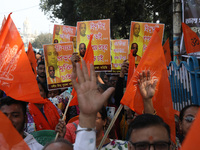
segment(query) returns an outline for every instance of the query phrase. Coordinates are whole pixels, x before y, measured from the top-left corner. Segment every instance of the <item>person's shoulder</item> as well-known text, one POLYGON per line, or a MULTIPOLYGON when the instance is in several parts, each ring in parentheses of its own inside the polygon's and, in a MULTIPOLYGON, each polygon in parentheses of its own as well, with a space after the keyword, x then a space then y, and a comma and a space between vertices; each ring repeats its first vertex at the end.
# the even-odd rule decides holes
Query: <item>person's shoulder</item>
POLYGON ((24 140, 27 144, 31 150, 39 150, 43 148, 43 146, 39 143, 38 143, 34 137, 30 134, 26 132, 24 132, 24 134, 26 137, 25 136, 24 140))
POLYGON ((103 148, 107 149, 105 148, 117 149, 115 150, 121 149, 121 150, 129 148, 128 147, 128 143, 129 142, 120 140, 114 139, 109 139, 111 140, 109 144, 108 144, 104 147, 103 148))

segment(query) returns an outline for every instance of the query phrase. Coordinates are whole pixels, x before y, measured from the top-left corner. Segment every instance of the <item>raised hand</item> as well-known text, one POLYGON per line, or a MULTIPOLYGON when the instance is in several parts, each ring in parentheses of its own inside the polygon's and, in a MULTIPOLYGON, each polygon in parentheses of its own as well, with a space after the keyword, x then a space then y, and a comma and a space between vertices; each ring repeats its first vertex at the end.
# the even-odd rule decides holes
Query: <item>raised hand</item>
POLYGON ((120 74, 119 76, 122 78, 124 77, 124 74, 128 72, 129 64, 127 61, 127 59, 123 61, 125 62, 122 63, 120 74))
POLYGON ((77 70, 73 69, 72 78, 72 83, 77 93, 80 111, 79 120, 80 121, 79 124, 81 127, 90 127, 94 128, 95 126, 96 115, 97 113, 102 107, 104 103, 110 96, 114 90, 114 88, 111 88, 107 89, 102 95, 98 90, 98 88, 96 82, 96 77, 94 67, 91 63, 90 66, 90 76, 89 76, 85 61, 83 59, 82 64, 82 69, 81 71, 80 64, 76 63, 76 69, 77 70), (76 77, 78 77, 78 82, 76 82, 76 77))
POLYGON ((157 79, 152 79, 150 75, 150 71, 149 70, 147 71, 141 71, 143 72, 139 74, 139 78, 138 83, 141 95, 142 95, 144 106, 144 111, 145 113, 149 113, 154 114, 154 112, 155 112, 153 107, 152 98, 154 95, 156 90, 156 86, 158 81, 157 79))

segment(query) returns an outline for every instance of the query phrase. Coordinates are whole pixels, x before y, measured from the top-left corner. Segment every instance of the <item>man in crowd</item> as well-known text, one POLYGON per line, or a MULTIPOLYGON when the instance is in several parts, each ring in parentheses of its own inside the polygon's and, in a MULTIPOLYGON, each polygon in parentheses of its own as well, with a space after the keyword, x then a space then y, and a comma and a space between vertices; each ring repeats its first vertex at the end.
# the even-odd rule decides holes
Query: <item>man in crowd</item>
POLYGON ((46 74, 45 69, 45 65, 44 61, 42 61, 38 63, 37 70, 37 79, 36 77, 37 81, 39 81, 47 88, 46 74))
POLYGON ((27 144, 31 150, 40 150, 44 147, 38 143, 34 138, 34 137, 26 132, 24 132, 24 126, 26 122, 27 118, 26 113, 26 107, 27 103, 25 102, 16 100, 10 97, 7 96, 1 99, 0 100, 0 110, 9 118, 13 125, 19 133, 24 139, 24 140, 27 144))
POLYGON ((129 136, 128 150, 140 150, 147 149, 149 150, 153 148, 154 148, 154 150, 160 149, 158 150, 167 150, 172 149, 171 145, 170 136, 170 129, 169 127, 159 116, 150 114, 144 114, 135 118, 133 122, 129 125, 129 132, 130 138, 129 136))

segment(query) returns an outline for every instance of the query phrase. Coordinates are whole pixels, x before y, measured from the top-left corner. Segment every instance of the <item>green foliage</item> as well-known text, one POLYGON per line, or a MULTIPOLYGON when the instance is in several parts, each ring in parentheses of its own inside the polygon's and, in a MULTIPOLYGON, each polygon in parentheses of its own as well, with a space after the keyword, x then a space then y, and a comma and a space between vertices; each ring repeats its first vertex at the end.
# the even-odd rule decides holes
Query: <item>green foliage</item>
POLYGON ((165 34, 166 38, 172 35, 172 0, 40 0, 40 8, 47 14, 48 14, 52 21, 56 18, 62 19, 64 25, 69 25, 76 26, 77 21, 91 20, 106 19, 111 19, 111 39, 120 38, 129 38, 130 27, 131 21, 152 22, 156 21, 155 11, 159 13, 158 20, 159 18, 160 22, 165 24, 165 34))
POLYGON ((43 45, 46 44, 51 44, 52 42, 52 34, 48 33, 42 33, 39 35, 38 36, 34 41, 32 44, 32 46, 35 48, 39 48, 37 49, 43 48, 43 45))

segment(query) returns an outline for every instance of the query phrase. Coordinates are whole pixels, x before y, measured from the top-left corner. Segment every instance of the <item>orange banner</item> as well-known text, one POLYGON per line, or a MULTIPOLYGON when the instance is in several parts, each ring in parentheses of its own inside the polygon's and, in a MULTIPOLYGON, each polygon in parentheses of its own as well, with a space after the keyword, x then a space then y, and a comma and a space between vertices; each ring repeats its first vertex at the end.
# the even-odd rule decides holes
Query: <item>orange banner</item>
POLYGON ((159 32, 158 33, 161 39, 163 38, 164 28, 164 24, 149 23, 141 22, 131 22, 130 34, 129 41, 129 54, 134 43, 136 43, 138 47, 138 49, 137 54, 136 52, 137 57, 135 57, 135 64, 139 64, 141 58, 144 52, 145 51, 153 33, 156 28, 160 28, 159 32))
MULTIPOLYGON (((77 47, 79 54, 80 52, 82 43, 84 43, 84 46, 86 50, 87 48, 90 38, 90 34, 93 34, 92 44, 92 48, 94 52, 94 63, 95 69, 96 71, 111 70, 111 64, 110 45, 110 20, 108 19, 104 20, 88 21, 81 22, 77 22, 77 47)), ((85 56, 80 56, 83 57, 85 56)))
POLYGON ((111 55, 112 73, 120 73, 121 69, 121 66, 124 60, 128 59, 128 40, 111 40, 111 55))
POLYGON ((46 72, 48 87, 48 89, 60 89, 72 86, 71 79, 72 68, 71 59, 70 61, 73 51, 73 44, 72 42, 68 42, 66 43, 53 44, 47 45, 43 45, 45 58, 46 72))
POLYGON ((52 43, 58 43, 69 42, 70 40, 70 36, 75 36, 76 32, 76 27, 63 25, 54 25, 53 35, 53 39, 52 43))

